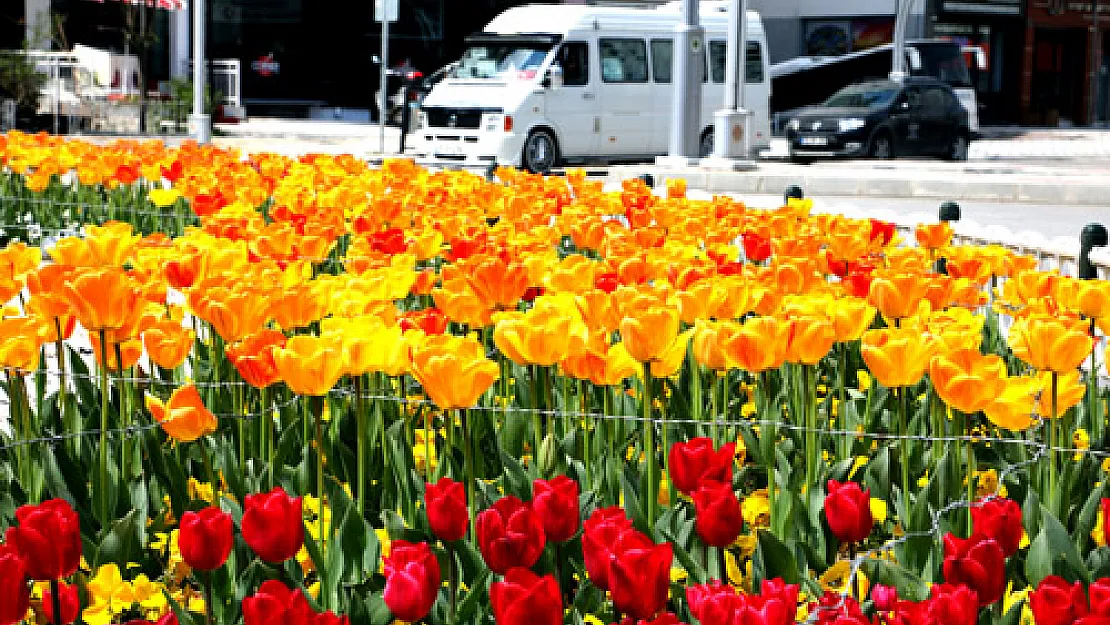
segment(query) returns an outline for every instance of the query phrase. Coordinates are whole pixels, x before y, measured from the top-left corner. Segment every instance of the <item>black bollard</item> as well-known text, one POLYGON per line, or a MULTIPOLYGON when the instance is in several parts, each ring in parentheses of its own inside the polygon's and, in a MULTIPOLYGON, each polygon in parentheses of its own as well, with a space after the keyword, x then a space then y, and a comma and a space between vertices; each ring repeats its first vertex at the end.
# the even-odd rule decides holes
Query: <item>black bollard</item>
POLYGON ((642 181, 650 188, 655 188, 655 179, 653 175, 649 173, 646 173, 639 176, 638 175, 638 179, 642 181))
POLYGON ((784 190, 784 204, 788 204, 790 199, 804 199, 804 192, 800 186, 795 185, 791 185, 784 190))
POLYGON ((1097 223, 1092 223, 1087 225, 1082 229, 1080 237, 1080 252, 1077 271, 1079 279, 1088 280, 1097 279, 1097 271, 1090 259, 1090 253, 1094 247, 1106 247, 1110 242, 1107 229, 1104 225, 1097 223))
POLYGON ((941 204, 939 210, 939 220, 942 222, 953 222, 961 220, 961 208, 956 202, 948 201, 941 204))
POLYGON ((492 161, 485 171, 485 177, 487 181, 493 182, 495 179, 496 172, 498 165, 496 161, 492 161))

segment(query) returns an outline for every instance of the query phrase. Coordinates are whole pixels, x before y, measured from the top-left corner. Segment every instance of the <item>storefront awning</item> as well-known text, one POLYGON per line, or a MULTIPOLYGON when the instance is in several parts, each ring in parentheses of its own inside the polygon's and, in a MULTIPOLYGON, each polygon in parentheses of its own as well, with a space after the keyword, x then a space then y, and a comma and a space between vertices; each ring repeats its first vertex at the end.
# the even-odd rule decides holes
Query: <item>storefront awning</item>
MULTIPOLYGON (((139 6, 144 6, 171 11, 184 11, 188 9, 188 5, 187 0, 111 0, 117 2, 124 2, 128 4, 139 6)), ((104 4, 106 0, 90 0, 104 4)))

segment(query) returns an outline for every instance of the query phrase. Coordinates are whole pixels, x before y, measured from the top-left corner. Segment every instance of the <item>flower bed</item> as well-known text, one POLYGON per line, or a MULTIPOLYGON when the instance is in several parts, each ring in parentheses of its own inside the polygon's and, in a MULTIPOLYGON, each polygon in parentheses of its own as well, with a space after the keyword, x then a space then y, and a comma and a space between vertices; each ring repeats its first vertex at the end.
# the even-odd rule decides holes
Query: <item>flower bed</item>
POLYGON ((995 247, 952 246, 948 224, 921 224, 912 241, 900 241, 891 223, 814 214, 806 201, 761 211, 726 198, 692 201, 676 183, 660 198, 637 179, 610 194, 578 172, 550 179, 499 169, 495 183, 461 172, 430 172, 400 160, 376 170, 351 157, 251 155, 188 144, 120 143, 104 146, 14 133, 0 137, 0 214, 5 246, 0 252, 0 357, 9 417, 0 438, 0 625, 29 621, 100 625, 143 619, 185 623, 471 623, 934 624, 990 622, 1103 623, 1110 619, 1110 564, 1103 499, 1107 393, 1098 386, 1102 338, 1110 328, 1110 284, 1037 271, 1035 260, 995 247))

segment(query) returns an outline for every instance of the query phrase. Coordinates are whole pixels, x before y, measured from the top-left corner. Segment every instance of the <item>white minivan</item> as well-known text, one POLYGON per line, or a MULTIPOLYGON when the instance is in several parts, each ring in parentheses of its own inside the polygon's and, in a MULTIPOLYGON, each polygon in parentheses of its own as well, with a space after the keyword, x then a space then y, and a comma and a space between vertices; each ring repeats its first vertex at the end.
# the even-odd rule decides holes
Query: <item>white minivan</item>
MULTIPOLYGON (((456 69, 427 95, 422 105, 413 146, 421 161, 437 164, 484 168, 496 163, 544 173, 565 162, 636 160, 665 154, 668 149, 673 107, 673 39, 680 17, 678 1, 652 8, 575 5, 529 5, 512 8, 497 16, 483 31, 467 38, 468 46, 456 69)), ((701 23, 705 30, 708 52, 702 92, 700 150, 706 156, 713 150, 713 112, 723 107, 728 19, 727 2, 707 1, 701 3, 701 23)), ((770 84, 766 36, 758 13, 748 12, 745 105, 753 114, 748 127, 753 151, 767 147, 771 134, 769 114, 770 84)))

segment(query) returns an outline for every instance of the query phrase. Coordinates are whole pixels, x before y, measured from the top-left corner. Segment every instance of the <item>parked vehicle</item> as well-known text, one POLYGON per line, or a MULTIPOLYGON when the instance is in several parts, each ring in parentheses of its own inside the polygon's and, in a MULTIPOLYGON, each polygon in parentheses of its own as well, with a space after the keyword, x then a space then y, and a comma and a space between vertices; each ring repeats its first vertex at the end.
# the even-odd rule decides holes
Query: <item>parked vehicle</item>
POLYGON ((919 78, 909 78, 900 83, 886 80, 861 83, 842 88, 821 105, 803 108, 786 125, 791 160, 804 163, 820 157, 854 157, 867 156, 884 159, 910 155, 934 155, 956 160, 966 160, 971 133, 967 113, 950 87, 936 80, 919 78))
MULTIPOLYGON (((541 173, 567 162, 649 159, 667 152, 672 121, 674 32, 681 19, 677 2, 652 8, 576 5, 529 5, 509 9, 494 19, 483 32, 468 37, 469 46, 455 69, 426 96, 415 141, 417 153, 429 161, 484 168, 493 163, 523 167, 541 173)), ((724 101, 728 8, 721 2, 702 2, 701 23, 706 32, 706 67, 701 106, 701 152, 711 152, 713 113, 724 101)), ((748 13, 745 102, 753 114, 749 126, 752 149, 767 147, 770 137, 767 41, 759 15, 748 13)))
MULTIPOLYGON (((771 111, 778 119, 790 118, 794 111, 802 107, 822 102, 844 86, 864 81, 887 78, 891 70, 894 45, 888 44, 858 52, 832 57, 801 57, 771 66, 772 86, 771 111)), ((958 43, 942 40, 914 40, 906 43, 906 68, 910 76, 933 78, 950 86, 960 102, 968 112, 971 131, 976 134, 979 129, 977 96, 971 80, 966 58, 971 57, 980 69, 985 67, 986 59, 982 49, 977 47, 963 47, 958 43)))

